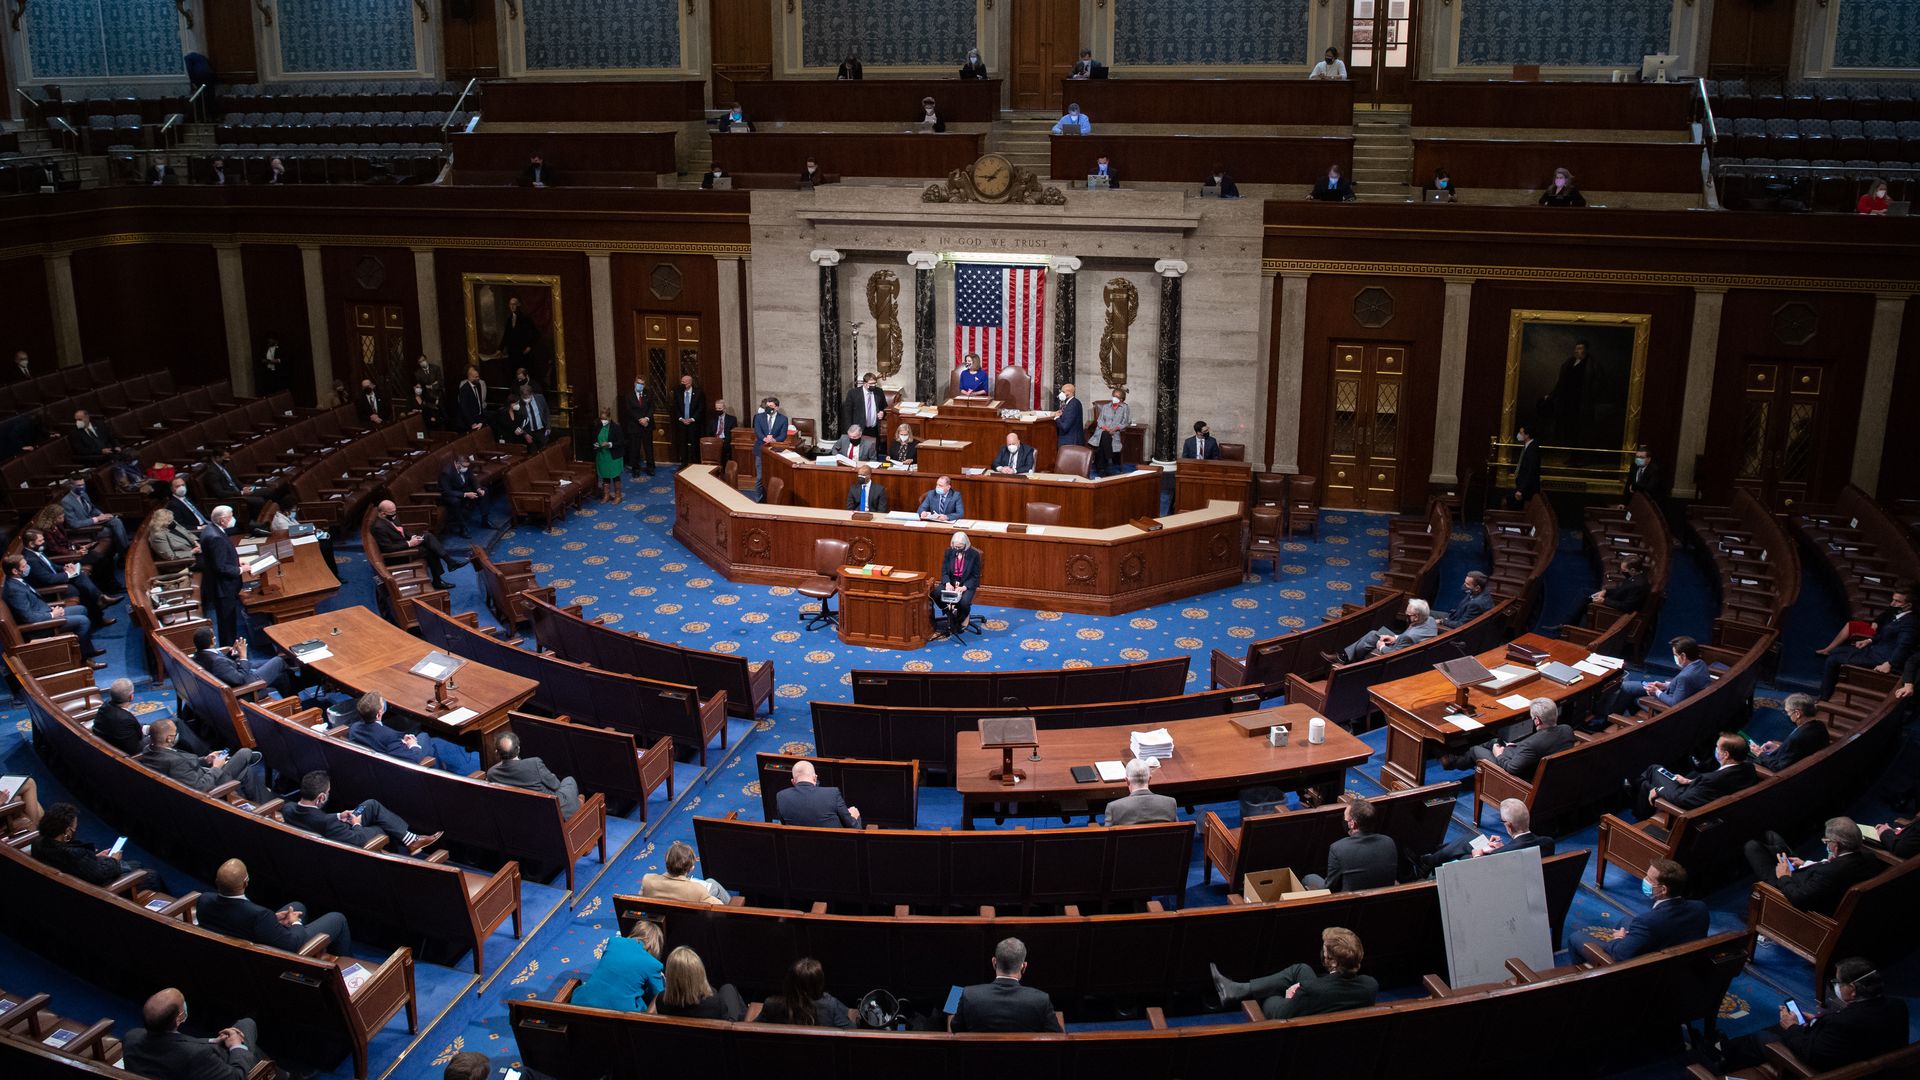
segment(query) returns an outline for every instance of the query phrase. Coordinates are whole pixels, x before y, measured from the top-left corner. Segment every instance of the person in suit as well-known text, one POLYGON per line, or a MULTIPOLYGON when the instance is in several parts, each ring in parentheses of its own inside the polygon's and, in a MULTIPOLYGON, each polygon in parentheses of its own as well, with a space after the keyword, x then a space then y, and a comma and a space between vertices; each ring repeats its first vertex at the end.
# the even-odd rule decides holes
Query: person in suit
POLYGON ((256 371, 256 385, 263 396, 270 396, 291 388, 292 376, 286 351, 275 334, 267 334, 256 371))
POLYGON ((230 177, 225 167, 224 158, 214 158, 209 162, 207 183, 213 186, 226 186, 238 182, 238 177, 230 177))
POLYGON ((1405 609, 1407 629, 1396 634, 1384 626, 1369 631, 1351 644, 1341 653, 1329 655, 1330 662, 1338 663, 1354 663, 1373 656, 1385 655, 1433 638, 1440 632, 1439 624, 1433 617, 1430 603, 1416 598, 1407 601, 1405 609))
POLYGON ((379 425, 392 415, 386 396, 380 392, 371 378, 362 378, 355 402, 356 413, 362 424, 379 425))
POLYGON ((745 115, 743 105, 736 101, 730 107, 718 123, 718 130, 723 133, 737 130, 747 132, 755 130, 752 124, 745 115))
POLYGON ((96 630, 114 624, 118 620, 104 615, 104 609, 125 599, 123 594, 106 594, 91 576, 81 572, 81 562, 69 562, 63 570, 49 557, 46 533, 37 527, 30 527, 22 531, 22 555, 28 562, 27 584, 36 590, 59 589, 77 599, 89 617, 90 628, 96 630))
POLYGON ((729 412, 728 403, 723 399, 718 399, 713 404, 713 408, 707 420, 706 428, 702 433, 702 437, 716 437, 722 440, 722 461, 730 454, 731 435, 740 422, 729 412))
POLYGON ((1478 744, 1461 755, 1446 754, 1442 756, 1442 764, 1450 769, 1471 768, 1479 761, 1491 761, 1510 774, 1523 779, 1531 779, 1541 759, 1573 744, 1575 740, 1573 728, 1560 722, 1560 706, 1549 698, 1538 697, 1529 704, 1530 729, 1524 736, 1510 743, 1497 738, 1490 744, 1478 744))
POLYGON ((1874 827, 1876 836, 1862 837, 1868 845, 1881 848, 1898 859, 1905 860, 1920 854, 1920 828, 1910 821, 1905 825, 1884 823, 1874 827))
POLYGON ((1070 102, 1066 111, 1051 128, 1051 135, 1086 135, 1091 134, 1090 117, 1083 113, 1078 102, 1070 102))
POLYGON ((283 159, 279 157, 272 157, 269 162, 266 184, 278 186, 294 184, 295 180, 287 170, 283 159))
MULTIPOLYGON (((105 654, 106 650, 96 646, 91 637, 90 620, 84 611, 76 606, 48 604, 26 581, 28 571, 27 560, 17 554, 5 558, 6 579, 1 593, 16 624, 57 621, 65 623, 62 632, 75 634, 85 656, 91 659, 105 654)), ((105 667, 104 661, 93 665, 96 669, 105 667)))
POLYGON ((824 967, 813 957, 803 957, 794 961, 785 977, 782 993, 766 1000, 759 1016, 759 1022, 807 1026, 822 1026, 846 1029, 854 1027, 847 1006, 825 990, 824 967))
POLYGON ((152 186, 172 186, 180 183, 180 176, 177 170, 172 169, 170 162, 166 156, 162 155, 154 159, 146 173, 147 183, 152 186))
POLYGON ((143 1005, 143 1027, 127 1034, 122 1063, 129 1074, 164 1080, 245 1080, 257 1062, 258 1028, 251 1019, 237 1019, 232 1026, 221 1029, 213 1039, 190 1038, 180 1030, 187 1016, 187 1002, 179 989, 167 988, 151 996, 143 1005))
POLYGON ((810 761, 799 761, 793 767, 790 775, 791 785, 776 794, 776 812, 782 823, 789 825, 831 828, 864 829, 858 808, 846 805, 839 788, 819 787, 816 767, 810 761))
POLYGON ((1443 845, 1434 851, 1416 859, 1416 868, 1421 877, 1431 877, 1438 867, 1453 861, 1534 847, 1541 848, 1543 858, 1554 854, 1556 844, 1554 838, 1536 833, 1531 829, 1530 811, 1526 803, 1517 797, 1501 800, 1498 809, 1500 820, 1508 838, 1504 841, 1498 836, 1486 837, 1486 843, 1476 848, 1473 843, 1481 837, 1466 837, 1443 845))
POLYGON ((1653 814, 1653 799, 1659 798, 1683 810, 1695 808, 1754 785, 1759 778, 1753 764, 1748 758, 1747 740, 1737 734, 1723 733, 1716 741, 1714 753, 1716 769, 1693 777, 1675 774, 1657 765, 1649 766, 1643 774, 1633 809, 1636 820, 1643 820, 1653 814))
POLYGON ((556 182, 554 171, 544 163, 542 155, 534 154, 529 159, 519 178, 519 185, 539 188, 553 186, 556 182))
POLYGON ((882 514, 888 512, 888 495, 885 488, 873 482, 871 466, 863 464, 859 467, 856 481, 851 485, 846 498, 846 510, 882 514))
POLYGON ((1033 449, 1022 444, 1020 436, 1017 432, 1008 432, 1005 438, 1005 444, 996 456, 993 465, 993 471, 1000 474, 1024 474, 1033 472, 1035 467, 1035 454, 1033 449))
POLYGON ((47 806, 40 820, 38 834, 29 851, 37 861, 95 886, 107 886, 129 874, 143 873, 137 887, 163 892, 169 891, 165 882, 158 874, 124 858, 122 854, 80 840, 77 835, 78 809, 70 803, 60 802, 47 806))
POLYGON ((1109 189, 1116 189, 1120 186, 1117 179, 1117 173, 1111 165, 1110 158, 1104 154, 1097 158, 1092 175, 1099 178, 1094 182, 1093 187, 1105 187, 1109 189))
POLYGON ((849 427, 856 424, 869 433, 880 431, 882 419, 887 408, 886 394, 878 385, 876 373, 869 372, 846 394, 844 414, 849 427))
MULTIPOLYGON (((1649 694, 1663 706, 1670 708, 1710 685, 1712 679, 1708 666, 1702 657, 1700 645, 1694 638, 1683 635, 1671 639, 1670 646, 1677 673, 1672 680, 1626 679, 1617 693, 1610 712, 1631 716, 1637 711, 1642 697, 1649 694)), ((1596 714, 1595 721, 1604 726, 1605 714, 1596 714)))
POLYGON ((1682 865, 1670 859, 1660 858, 1652 861, 1642 883, 1642 893, 1653 902, 1650 911, 1632 917, 1623 928, 1602 932, 1605 954, 1617 962, 1701 939, 1709 934, 1709 910, 1702 901, 1685 897, 1687 874, 1682 865))
POLYGON ((121 446, 121 441, 105 419, 92 417, 87 410, 81 409, 74 413, 74 431, 68 438, 68 444, 75 460, 83 462, 99 462, 105 459, 108 451, 121 446))
POLYGON ((963 369, 959 374, 957 386, 958 394, 965 396, 985 396, 990 392, 991 380, 987 373, 982 369, 980 357, 977 353, 967 353, 963 359, 963 369))
POLYGON ((1338 164, 1329 167, 1327 174, 1315 183, 1309 194, 1309 198, 1316 201, 1346 202, 1355 200, 1356 196, 1351 181, 1344 176, 1338 164))
POLYGON ((930 96, 922 98, 922 114, 915 118, 915 123, 922 128, 937 133, 942 133, 947 129, 944 120, 939 114, 935 99, 930 96))
POLYGON ((942 595, 950 590, 958 594, 952 605, 952 614, 944 636, 956 636, 965 631, 969 622, 971 606, 979 586, 982 570, 982 557, 979 551, 971 547, 969 537, 963 532, 955 532, 950 539, 950 545, 933 588, 933 599, 938 623, 942 595))
POLYGON ((1131 423, 1131 412, 1126 400, 1127 394, 1123 388, 1112 389, 1109 399, 1098 406, 1095 416, 1095 430, 1093 438, 1094 460, 1093 470, 1096 477, 1108 474, 1119 467, 1124 452, 1123 432, 1131 423))
POLYGON ((7 369, 9 381, 17 383, 30 381, 38 376, 32 369, 29 355, 26 350, 17 350, 13 355, 12 362, 7 369))
POLYGON ((711 879, 702 880, 692 878, 691 873, 697 862, 697 856, 691 846, 681 841, 674 841, 668 848, 663 860, 665 874, 648 873, 642 876, 640 894, 644 897, 659 897, 693 903, 724 905, 729 899, 727 891, 711 879))
POLYGON ((1317 976, 1311 964, 1299 963, 1244 984, 1226 979, 1214 963, 1209 966, 1214 1002, 1223 1005, 1245 1000, 1260 1000, 1263 1015, 1271 1021, 1317 1015, 1374 1005, 1378 991, 1377 979, 1359 973, 1365 956, 1358 936, 1342 926, 1323 929, 1321 961, 1328 973, 1317 976))
POLYGON ((1177 821, 1177 803, 1173 798, 1155 793, 1150 790, 1152 766, 1148 761, 1133 757, 1125 766, 1128 794, 1107 804, 1105 810, 1105 825, 1114 826, 1177 821))
POLYGON ((664 950, 664 936, 658 922, 640 918, 626 935, 611 937, 596 967, 575 990, 569 1001, 576 1005, 626 1012, 645 1012, 664 987, 663 966, 659 958, 664 950))
POLYGON ((1813 862, 1791 854, 1791 847, 1780 834, 1769 829, 1760 840, 1746 842, 1743 851, 1758 880, 1773 885, 1796 909, 1832 916, 1851 886, 1867 881, 1889 868, 1887 864, 1863 849, 1864 841, 1858 825, 1849 817, 1828 818, 1823 829, 1824 858, 1813 862))
POLYGON ((959 70, 958 77, 962 79, 984 79, 988 77, 988 70, 981 58, 978 49, 969 49, 959 70))
POLYGON ((856 461, 878 461, 880 456, 875 439, 867 434, 868 429, 857 423, 849 426, 845 434, 835 441, 832 452, 835 456, 856 461))
POLYGON ((676 439, 680 452, 680 462, 683 466, 698 463, 698 440, 703 432, 706 407, 705 395, 695 384, 693 376, 689 374, 681 376, 679 389, 673 396, 676 427, 676 439))
POLYGON ((1589 597, 1589 601, 1600 603, 1617 612, 1634 612, 1643 607, 1650 594, 1650 588, 1645 559, 1637 554, 1630 554, 1623 557, 1620 567, 1621 576, 1620 580, 1597 591, 1589 597))
POLYGON ((522 757, 520 736, 510 731, 500 731, 493 737, 497 761, 486 770, 486 779, 491 782, 553 795, 557 798, 563 817, 571 818, 581 806, 578 784, 574 777, 558 778, 549 770, 540 757, 522 757))
POLYGON ((1664 469, 1654 458, 1646 443, 1636 447, 1634 461, 1629 470, 1623 489, 1623 499, 1629 499, 1636 493, 1643 493, 1658 506, 1666 499, 1671 489, 1671 482, 1664 469))
POLYGON ((1552 182, 1538 199, 1539 205, 1555 207, 1586 207, 1586 201, 1575 184, 1571 171, 1563 166, 1555 170, 1552 182))
POLYGON ((551 415, 543 395, 535 391, 531 384, 525 384, 520 387, 519 420, 514 430, 515 437, 527 445, 530 451, 536 451, 547 446, 551 433, 551 415))
POLYGON ((1858 627, 1851 623, 1837 635, 1835 641, 1815 654, 1826 657, 1820 695, 1822 699, 1832 696, 1842 667, 1849 665, 1868 667, 1883 673, 1901 669, 1920 643, 1919 623, 1913 616, 1915 585, 1901 582, 1893 592, 1891 606, 1874 619, 1871 636, 1857 635, 1858 627), (1851 643, 1844 643, 1851 634, 1851 643))
POLYGON ((1332 844, 1327 852, 1327 875, 1308 874, 1301 881, 1309 889, 1327 888, 1335 892, 1348 892, 1393 885, 1397 881, 1400 865, 1400 854, 1394 838, 1377 832, 1379 812, 1368 800, 1357 796, 1346 804, 1344 814, 1348 835, 1332 844))
POLYGON ((229 534, 235 520, 231 507, 222 505, 213 508, 208 524, 198 533, 201 552, 201 592, 203 604, 213 608, 220 642, 234 645, 239 639, 239 596, 241 589, 241 568, 236 548, 229 534))
POLYGON ((467 431, 476 430, 488 424, 488 412, 486 404, 487 387, 478 367, 469 365, 465 378, 456 390, 454 416, 460 430, 467 431))
POLYGON ((382 835, 399 851, 417 854, 439 839, 439 833, 424 837, 413 832, 402 818, 371 798, 348 810, 330 812, 325 809, 331 795, 330 774, 323 770, 314 770, 302 775, 298 797, 293 803, 283 805, 282 818, 288 824, 334 842, 362 848, 382 835))
POLYGON ((148 544, 151 555, 158 562, 167 562, 179 560, 198 560, 201 550, 195 531, 185 528, 172 510, 163 508, 154 510, 148 532, 148 544))
POLYGON ((901 464, 911 464, 917 462, 917 445, 912 428, 903 422, 895 427, 895 441, 888 446, 885 456, 888 461, 901 464))
POLYGON ((1540 450, 1529 428, 1522 426, 1517 430, 1516 437, 1521 446, 1515 469, 1515 486, 1509 497, 1510 502, 1519 508, 1540 491, 1540 450))
POLYGON ((1819 702, 1810 694, 1796 693, 1788 696, 1782 707, 1793 728, 1785 740, 1769 740, 1763 743, 1749 742, 1750 754, 1759 765, 1773 772, 1780 772, 1829 744, 1830 734, 1826 726, 1815 717, 1819 702))
POLYGON ((128 549, 128 534, 124 524, 117 516, 105 512, 93 501, 88 493, 84 476, 70 480, 67 494, 59 501, 64 522, 69 529, 79 529, 98 525, 114 542, 113 551, 116 555, 128 549))
POLYGON ((1076 389, 1074 383, 1064 383, 1058 392, 1057 397, 1060 407, 1056 414, 1055 419, 1058 446, 1085 445, 1085 424, 1082 404, 1076 395, 1076 389))
POLYGON ((804 187, 815 187, 826 182, 824 173, 818 168, 816 159, 810 156, 806 161, 805 166, 798 176, 798 184, 804 187))
POLYGON ((923 496, 918 508, 919 517, 923 520, 932 520, 948 522, 956 521, 964 517, 964 501, 960 493, 953 489, 951 478, 943 475, 938 478, 934 488, 923 496))
POLYGON ((1814 1071, 1825 1073, 1890 1053, 1908 1045, 1909 1015, 1905 1000, 1885 995, 1882 977, 1869 959, 1850 956, 1836 963, 1830 995, 1835 1005, 1801 1023, 1783 1003, 1780 1007, 1778 1029, 1744 1036, 1725 1042, 1719 1066, 1721 1072, 1756 1067, 1765 1061, 1764 1045, 1776 1040, 1814 1071))
POLYGON ((127 707, 133 696, 133 685, 131 680, 123 678, 113 682, 107 687, 105 700, 95 716, 92 728, 94 734, 130 757, 140 755, 145 739, 145 730, 134 713, 127 707))
POLYGON ((1196 421, 1193 426, 1193 435, 1184 441, 1180 454, 1182 459, 1215 460, 1220 457, 1220 446, 1218 441, 1211 436, 1209 425, 1204 421, 1196 421))
POLYGON ((763 500, 765 491, 765 473, 762 463, 764 450, 775 443, 785 440, 793 426, 790 418, 782 411, 777 397, 769 396, 762 400, 761 410, 753 417, 752 425, 754 436, 754 464, 756 480, 755 497, 763 500))
POLYGON ((948 1026, 952 1032, 1017 1033, 1061 1032, 1062 1028, 1049 996, 1045 992, 1022 984, 1028 968, 1027 947, 1017 938, 1008 937, 997 944, 991 961, 994 978, 992 982, 965 987, 948 1026))
POLYGON ((1493 597, 1488 591, 1488 576, 1481 570, 1468 571, 1463 580, 1461 601, 1445 615, 1440 617, 1439 624, 1442 630, 1456 629, 1484 615, 1493 606, 1493 597))
POLYGON ((655 1011, 661 1015, 713 1020, 740 1021, 745 1017, 745 1002, 733 984, 724 984, 716 989, 710 983, 703 963, 697 953, 689 947, 679 945, 667 954, 663 974, 664 988, 654 1001, 655 1011))
POLYGON ((858 81, 863 79, 863 66, 857 53, 849 53, 845 60, 840 64, 837 74, 837 79, 858 81))
POLYGON ((291 695, 293 688, 286 662, 282 657, 272 656, 255 666, 248 657, 247 638, 239 637, 226 649, 216 648, 213 628, 203 626, 195 631, 193 660, 204 670, 229 687, 240 687, 256 681, 264 683, 283 697, 291 695))
POLYGON ((397 516, 397 507, 392 500, 383 500, 376 508, 377 516, 370 530, 381 555, 394 555, 416 549, 423 552, 435 589, 448 588, 443 576, 448 569, 464 568, 470 560, 450 555, 438 536, 430 532, 409 534, 397 516))
POLYGON ((506 318, 501 328, 500 345, 503 355, 505 369, 521 369, 532 365, 534 351, 540 337, 540 329, 531 316, 523 310, 520 296, 510 295, 508 299, 508 309, 506 318))
POLYGON ((1070 70, 1068 78, 1075 80, 1087 80, 1104 77, 1104 65, 1099 64, 1093 57, 1092 50, 1083 48, 1080 52, 1079 57, 1070 70))
POLYGON ((459 776, 467 776, 479 767, 479 755, 439 736, 404 734, 384 724, 386 702, 380 694, 368 691, 355 701, 357 718, 350 726, 348 737, 351 742, 397 759, 424 766, 431 757, 438 768, 459 776))
POLYGON ((307 921, 308 910, 302 903, 290 903, 276 911, 254 902, 246 894, 251 878, 243 860, 232 858, 221 864, 215 875, 216 897, 202 899, 196 909, 200 925, 228 935, 269 947, 297 953, 315 936, 325 933, 329 938, 327 954, 343 958, 352 957, 352 939, 346 916, 336 911, 307 921))
MULTIPOLYGON (((488 489, 478 482, 478 478, 472 467, 471 455, 462 454, 454 457, 441 469, 439 479, 439 498, 446 510, 449 520, 457 526, 458 535, 466 538, 473 512, 483 507, 488 489)), ((482 527, 493 527, 483 513, 482 527)))
POLYGON ((701 186, 703 190, 712 190, 716 185, 716 181, 731 176, 716 162, 708 172, 702 175, 701 186))
POLYGON ((622 397, 621 412, 626 439, 628 469, 637 480, 643 465, 648 476, 655 475, 655 456, 653 423, 655 403, 648 387, 644 373, 636 371, 630 391, 622 397))
POLYGON ((1202 188, 1215 188, 1217 196, 1224 199, 1241 197, 1233 177, 1226 173, 1223 165, 1216 163, 1212 170, 1201 182, 1202 188))
POLYGON ((231 454, 225 450, 218 450, 209 455, 201 474, 202 491, 212 502, 244 507, 249 522, 257 518, 270 493, 262 489, 261 485, 241 483, 232 471, 231 454))
POLYGON ((1460 191, 1459 185, 1452 181, 1446 168, 1436 168, 1429 182, 1423 185, 1421 201, 1428 201, 1431 193, 1438 192, 1441 196, 1440 201, 1452 203, 1457 202, 1460 191))
POLYGON ((139 763, 151 771, 205 794, 228 781, 239 781, 242 796, 258 805, 271 799, 259 751, 249 748, 241 748, 231 752, 216 750, 204 755, 195 755, 176 749, 178 722, 169 718, 154 720, 148 733, 147 746, 136 756, 139 763))

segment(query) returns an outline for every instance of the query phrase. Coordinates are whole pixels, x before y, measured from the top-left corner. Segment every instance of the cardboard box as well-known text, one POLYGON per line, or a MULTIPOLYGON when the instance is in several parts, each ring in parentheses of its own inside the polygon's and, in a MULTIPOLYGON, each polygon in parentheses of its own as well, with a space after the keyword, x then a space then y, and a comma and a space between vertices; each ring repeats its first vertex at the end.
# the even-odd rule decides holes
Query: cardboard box
POLYGON ((1256 904, 1326 895, 1332 892, 1328 889, 1308 889, 1289 868, 1275 870, 1250 872, 1246 875, 1243 896, 1247 903, 1256 904))

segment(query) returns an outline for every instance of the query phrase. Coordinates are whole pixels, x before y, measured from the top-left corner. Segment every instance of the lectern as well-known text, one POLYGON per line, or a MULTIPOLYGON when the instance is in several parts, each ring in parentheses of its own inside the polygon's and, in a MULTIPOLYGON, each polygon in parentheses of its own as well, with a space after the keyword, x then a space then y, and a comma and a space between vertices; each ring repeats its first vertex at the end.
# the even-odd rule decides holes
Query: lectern
POLYGON ((1432 665, 1456 688, 1456 697, 1452 708, 1455 715, 1474 716, 1476 711, 1469 701, 1469 687, 1492 680, 1495 675, 1477 658, 1470 655, 1432 665))
POLYGON ((1213 500, 1232 500, 1240 503, 1244 509, 1251 504, 1252 464, 1244 461, 1181 459, 1176 463, 1174 513, 1203 509, 1213 500))
POLYGON ((927 599, 927 574, 919 572, 894 571, 883 567, 869 568, 848 566, 840 574, 842 608, 838 628, 839 637, 847 644, 881 648, 915 649, 925 646, 931 635, 931 620, 927 599))
POLYGON ((979 720, 981 748, 986 750, 999 749, 1004 752, 1000 769, 989 772, 989 779, 1010 787, 1016 785, 1028 777, 1013 766, 1013 752, 1017 749, 1030 748, 1037 749, 1036 721, 1031 717, 1010 717, 1006 718, 983 718, 979 720))

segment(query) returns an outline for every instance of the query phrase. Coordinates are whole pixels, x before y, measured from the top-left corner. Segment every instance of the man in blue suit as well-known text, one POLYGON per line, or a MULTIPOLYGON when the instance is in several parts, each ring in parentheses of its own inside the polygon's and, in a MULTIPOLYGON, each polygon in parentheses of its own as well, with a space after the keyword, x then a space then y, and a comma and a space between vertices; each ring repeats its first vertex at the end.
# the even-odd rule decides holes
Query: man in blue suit
POLYGON ((1679 863, 1665 858, 1653 860, 1643 881, 1643 893, 1654 901, 1650 910, 1629 920, 1625 927, 1608 933, 1604 950, 1613 961, 1625 961, 1640 955, 1702 939, 1709 933, 1709 911, 1702 901, 1682 897, 1686 886, 1686 871, 1679 863))
MULTIPOLYGON (((64 621, 64 632, 73 633, 78 639, 86 657, 102 656, 106 650, 96 647, 91 637, 88 616, 80 607, 69 605, 49 605, 27 582, 28 564, 22 556, 15 555, 6 557, 5 566, 4 600, 13 619, 20 624, 54 621, 64 621)), ((103 662, 92 665, 97 668, 106 666, 103 662)))
MULTIPOLYGON (((1678 672, 1671 681, 1626 679, 1617 695, 1612 712, 1631 716, 1638 708, 1638 703, 1642 696, 1650 695, 1663 705, 1670 708, 1710 685, 1711 676, 1702 655, 1699 643, 1691 637, 1683 635, 1671 639, 1670 646, 1678 672)), ((1595 718, 1604 724, 1604 715, 1595 718)))
POLYGON ((330 940, 326 950, 335 957, 352 957, 352 942, 346 917, 336 911, 305 922, 307 911, 304 905, 294 902, 276 911, 252 901, 245 895, 251 876, 241 859, 229 859, 218 868, 215 878, 218 897, 202 899, 197 909, 200 925, 234 937, 290 952, 298 952, 317 934, 327 934, 330 940))
POLYGON ((1058 397, 1060 408, 1056 417, 1057 439, 1058 446, 1083 445, 1085 441, 1085 425, 1082 403, 1077 399, 1074 383, 1062 384, 1058 397))
POLYGON ((753 417, 754 447, 754 458, 756 481, 755 498, 764 498, 765 477, 762 461, 763 450, 770 444, 785 440, 792 422, 781 410, 777 397, 768 396, 763 401, 761 410, 753 417))
POLYGON ((1486 613, 1492 608, 1493 598, 1487 588, 1489 579, 1486 573, 1476 570, 1467 572, 1464 579, 1462 600, 1450 611, 1439 619, 1440 627, 1444 630, 1456 629, 1486 613))
POLYGON ((457 775, 467 775, 479 768, 478 754, 447 740, 428 735, 402 734, 381 722, 387 707, 382 695, 370 692, 356 700, 357 720, 350 726, 348 737, 352 742, 397 759, 423 765, 430 756, 439 768, 457 775))
POLYGON ((1871 637, 1857 637, 1848 645, 1831 644, 1817 653, 1826 657, 1820 697, 1824 699, 1832 695, 1842 666, 1851 665, 1870 667, 1879 672, 1891 672, 1901 668, 1916 649, 1916 621, 1913 616, 1914 586, 1903 583, 1892 595, 1892 605, 1875 620, 1871 637))
POLYGON ((776 811, 782 823, 799 826, 864 829, 857 807, 848 806, 839 788, 827 788, 818 786, 816 769, 810 761, 799 761, 791 769, 791 786, 776 794, 776 811))
POLYGON ((1737 734, 1723 733, 1716 741, 1714 753, 1715 768, 1692 777, 1676 774, 1658 765, 1649 766, 1643 774, 1633 809, 1636 820, 1644 820, 1653 814, 1652 800, 1657 797, 1683 810, 1703 806, 1717 799, 1752 786, 1760 779, 1749 757, 1747 740, 1737 734))
POLYGON ((948 522, 956 521, 964 517, 964 502, 961 494, 953 489, 950 477, 942 475, 938 478, 934 489, 924 495, 918 507, 918 514, 921 519, 948 522))
POLYGON ((1180 455, 1182 459, 1214 460, 1220 458, 1220 443, 1211 436, 1209 425, 1204 421, 1196 421, 1193 426, 1194 434, 1183 443, 1180 455))

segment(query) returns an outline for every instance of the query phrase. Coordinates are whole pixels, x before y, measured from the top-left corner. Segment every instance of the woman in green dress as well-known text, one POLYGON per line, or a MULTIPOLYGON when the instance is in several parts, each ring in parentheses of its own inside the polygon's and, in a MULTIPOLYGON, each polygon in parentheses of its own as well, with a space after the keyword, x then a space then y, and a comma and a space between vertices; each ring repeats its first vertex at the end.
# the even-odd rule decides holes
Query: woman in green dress
POLYGON ((619 424, 613 420, 611 407, 602 407, 599 412, 599 425, 594 441, 596 471, 600 481, 600 501, 618 503, 622 501, 622 475, 624 470, 625 440, 619 424))

